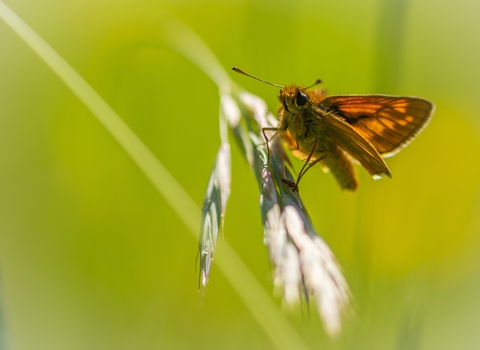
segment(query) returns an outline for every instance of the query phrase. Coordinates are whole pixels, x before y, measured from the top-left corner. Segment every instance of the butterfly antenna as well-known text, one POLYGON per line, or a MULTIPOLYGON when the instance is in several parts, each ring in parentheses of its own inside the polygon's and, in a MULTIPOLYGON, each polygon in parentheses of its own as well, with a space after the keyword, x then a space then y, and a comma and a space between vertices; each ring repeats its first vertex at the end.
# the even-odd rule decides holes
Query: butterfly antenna
POLYGON ((322 80, 318 79, 314 82, 315 83, 307 87, 301 89, 301 90, 305 90, 317 85, 322 83, 322 80))
POLYGON ((234 67, 231 69, 238 73, 245 75, 254 79, 265 83, 273 86, 278 87, 282 89, 285 87, 277 84, 275 84, 271 83, 265 80, 260 79, 245 72, 239 68, 238 67, 234 67))

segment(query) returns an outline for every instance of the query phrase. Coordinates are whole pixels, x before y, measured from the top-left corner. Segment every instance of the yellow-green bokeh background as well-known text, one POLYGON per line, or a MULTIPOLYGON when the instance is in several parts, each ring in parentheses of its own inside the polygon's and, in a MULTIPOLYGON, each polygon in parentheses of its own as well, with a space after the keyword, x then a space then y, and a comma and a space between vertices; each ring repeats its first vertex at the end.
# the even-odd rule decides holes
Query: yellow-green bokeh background
MULTIPOLYGON (((435 102, 438 108, 430 125, 410 146, 388 161, 394 178, 374 182, 361 168, 361 188, 355 195, 341 192, 331 177, 314 168, 302 181, 302 194, 316 227, 338 258, 354 295, 354 315, 347 316, 345 334, 332 342, 326 336, 316 313, 286 312, 291 322, 312 349, 476 349, 480 347, 480 105, 478 96, 480 77, 480 1, 408 1, 403 21, 382 21, 388 14, 383 1, 219 1, 171 0, 111 1, 9 0, 4 2, 25 20, 87 80, 143 140, 200 206, 218 145, 218 89, 200 69, 162 44, 161 15, 165 8, 187 24, 206 42, 226 69, 236 64, 249 72, 279 84, 308 84, 321 77, 329 93, 386 93, 423 96, 435 102), (400 23, 400 32, 389 31, 388 23, 400 23)), ((215 265, 201 308, 195 269, 196 241, 170 207, 122 149, 74 95, 4 22, 0 22, 0 255, 4 315, 11 349, 270 349, 274 346, 215 265)), ((225 227, 225 239, 232 245, 268 292, 272 291, 271 268, 263 242, 256 180, 233 144, 233 180, 225 227)), ((272 110, 276 108, 276 89, 232 73, 232 78, 250 91, 264 98, 272 110)))

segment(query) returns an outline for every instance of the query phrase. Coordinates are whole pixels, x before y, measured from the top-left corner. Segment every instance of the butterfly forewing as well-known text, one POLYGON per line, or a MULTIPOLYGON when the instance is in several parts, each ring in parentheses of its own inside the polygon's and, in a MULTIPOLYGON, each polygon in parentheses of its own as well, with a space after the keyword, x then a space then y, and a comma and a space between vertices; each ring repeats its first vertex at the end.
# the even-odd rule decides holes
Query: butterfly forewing
POLYGON ((361 135, 369 141, 383 157, 391 156, 405 146, 427 125, 435 106, 427 100, 414 97, 406 97, 383 95, 340 95, 325 98, 319 103, 322 109, 336 116, 350 125, 361 135))

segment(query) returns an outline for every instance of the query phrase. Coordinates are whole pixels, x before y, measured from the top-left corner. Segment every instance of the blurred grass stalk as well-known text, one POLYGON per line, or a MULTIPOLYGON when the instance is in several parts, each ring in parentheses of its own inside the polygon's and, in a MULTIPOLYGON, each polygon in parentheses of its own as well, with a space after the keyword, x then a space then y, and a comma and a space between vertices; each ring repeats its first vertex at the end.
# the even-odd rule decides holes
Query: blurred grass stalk
POLYGON ((7 326, 5 315, 5 301, 3 283, 3 271, 0 267, 0 350, 6 350, 11 349, 10 343, 8 335, 7 326))
MULTIPOLYGON (((393 94, 399 93, 402 77, 404 50, 407 25, 408 11, 408 0, 384 0, 380 5, 380 11, 378 15, 376 53, 376 61, 375 92, 393 94)), ((404 303, 403 307, 405 316, 400 320, 398 332, 396 340, 395 349, 400 350, 411 350, 420 349, 422 337, 424 314, 425 311, 418 305, 424 305, 426 301, 423 294, 412 293, 413 294, 409 303, 404 303)))
POLYGON ((377 49, 375 73, 375 93, 387 93, 389 94, 396 93, 401 81, 402 73, 404 41, 408 4, 408 0, 384 0, 380 5, 380 10, 378 18, 377 39, 376 49, 377 49))
MULTIPOLYGON (((190 231, 194 237, 198 237, 200 210, 191 198, 156 157, 116 113, 74 69, 31 28, 6 5, 0 0, 0 16, 7 24, 55 73, 85 105, 122 147, 171 206, 190 231)), ((222 248, 216 253, 216 264, 234 288, 253 316, 278 349, 308 349, 307 345, 246 266, 226 241, 222 243, 222 248)), ((198 37, 183 24, 170 18, 165 18, 164 24, 171 35, 166 37, 171 45, 200 67, 205 73, 217 83, 222 94, 229 90, 229 80, 214 57, 198 37)))

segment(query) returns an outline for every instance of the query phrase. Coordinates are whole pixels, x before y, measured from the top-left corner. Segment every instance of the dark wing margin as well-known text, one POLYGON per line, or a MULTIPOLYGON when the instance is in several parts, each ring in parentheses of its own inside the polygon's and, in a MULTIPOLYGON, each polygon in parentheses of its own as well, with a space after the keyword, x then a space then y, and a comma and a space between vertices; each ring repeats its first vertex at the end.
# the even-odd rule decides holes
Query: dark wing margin
POLYGON ((434 104, 427 100, 415 97, 408 97, 384 95, 338 95, 325 98, 320 103, 319 107, 326 112, 334 115, 351 126, 361 135, 368 140, 383 157, 392 156, 409 143, 428 123, 434 111, 434 104))

